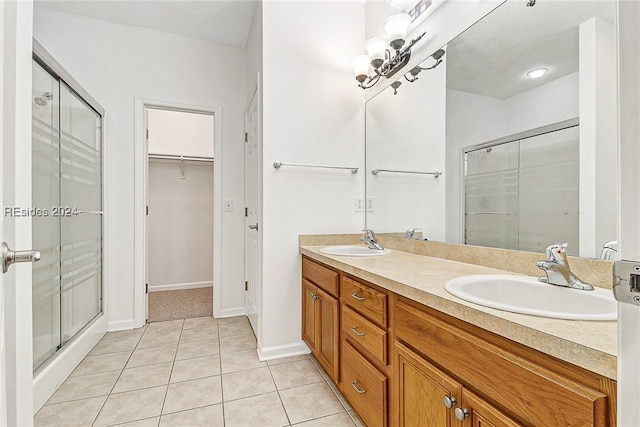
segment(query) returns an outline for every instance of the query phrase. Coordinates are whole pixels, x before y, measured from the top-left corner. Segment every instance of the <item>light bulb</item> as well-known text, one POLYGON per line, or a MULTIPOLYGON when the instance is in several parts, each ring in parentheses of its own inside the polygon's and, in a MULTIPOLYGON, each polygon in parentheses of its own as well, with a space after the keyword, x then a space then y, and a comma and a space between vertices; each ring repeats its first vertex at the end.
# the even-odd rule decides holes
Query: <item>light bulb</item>
POLYGON ((537 79, 542 77, 548 72, 548 68, 538 68, 530 70, 526 74, 526 76, 531 79, 537 79))

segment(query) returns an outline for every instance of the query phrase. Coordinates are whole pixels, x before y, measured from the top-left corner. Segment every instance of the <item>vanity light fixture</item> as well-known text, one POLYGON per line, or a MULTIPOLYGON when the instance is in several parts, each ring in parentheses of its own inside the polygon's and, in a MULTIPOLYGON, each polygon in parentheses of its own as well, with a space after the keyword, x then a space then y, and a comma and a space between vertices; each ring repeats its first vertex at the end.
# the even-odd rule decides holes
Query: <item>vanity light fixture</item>
POLYGON ((439 48, 435 53, 430 56, 436 61, 431 67, 422 67, 418 65, 412 69, 407 73, 404 76, 407 81, 412 82, 416 81, 418 78, 418 74, 422 71, 434 69, 444 61, 441 58, 445 55, 445 50, 439 48))
POLYGON ((533 69, 531 70, 526 73, 526 76, 531 79, 537 79, 542 77, 548 72, 548 68, 547 68, 541 67, 543 68, 539 68, 533 69))
POLYGON ((406 44, 405 38, 411 19, 408 14, 402 13, 391 16, 385 20, 384 28, 387 34, 387 38, 381 37, 376 37, 367 41, 365 45, 368 55, 359 55, 354 58, 353 63, 353 67, 356 79, 362 89, 367 89, 373 87, 379 80, 382 76, 389 78, 392 76, 408 63, 411 55, 411 48, 426 34, 423 33, 406 44), (370 68, 373 68, 373 74, 370 76, 370 68))

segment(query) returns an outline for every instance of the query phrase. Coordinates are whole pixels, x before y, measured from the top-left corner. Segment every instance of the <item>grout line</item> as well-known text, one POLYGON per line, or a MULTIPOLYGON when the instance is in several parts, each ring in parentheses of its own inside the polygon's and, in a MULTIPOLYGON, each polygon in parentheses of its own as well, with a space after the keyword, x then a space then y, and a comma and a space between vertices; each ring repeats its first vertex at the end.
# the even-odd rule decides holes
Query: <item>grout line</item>
MULTIPOLYGON (((175 365, 177 352, 177 346, 176 348, 176 352, 174 353, 174 357, 172 363, 171 369, 167 382, 165 393, 160 410, 159 417, 159 422, 160 424, 162 418, 164 407, 165 405, 169 387, 171 383, 171 379, 175 365)), ((180 331, 180 335, 178 338, 178 346, 179 344, 182 333, 184 325, 184 319, 182 319, 182 323, 180 331)))
POLYGON ((288 413, 287 409, 283 401, 282 400, 281 394, 272 372, 271 373, 271 368, 270 368, 267 363, 267 368, 274 384, 278 398, 279 399, 286 416, 287 420, 289 426, 291 426, 291 420, 288 413))

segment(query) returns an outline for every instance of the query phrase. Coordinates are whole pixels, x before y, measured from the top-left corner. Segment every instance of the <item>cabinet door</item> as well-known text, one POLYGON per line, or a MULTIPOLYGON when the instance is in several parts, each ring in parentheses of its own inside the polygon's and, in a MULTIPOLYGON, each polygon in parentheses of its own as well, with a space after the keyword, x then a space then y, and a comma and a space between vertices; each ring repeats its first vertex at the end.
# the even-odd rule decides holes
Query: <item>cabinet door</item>
POLYGON ((461 404, 456 410, 456 417, 464 418, 464 427, 523 427, 518 423, 478 396, 466 389, 463 389, 461 404))
POLYGON ((316 291, 317 296, 316 305, 316 350, 315 354, 317 359, 323 366, 328 375, 335 381, 338 381, 339 332, 339 305, 338 300, 327 293, 318 288, 316 291))
POLYGON ((302 338, 315 354, 316 344, 316 322, 315 303, 317 296, 317 287, 305 279, 303 279, 302 284, 302 338))
POLYGON ((461 385, 401 344, 395 342, 395 377, 394 382, 397 425, 403 427, 449 427, 458 425, 454 417, 454 410, 461 397, 461 385), (450 408, 445 405, 444 398, 448 398, 451 403, 450 408))

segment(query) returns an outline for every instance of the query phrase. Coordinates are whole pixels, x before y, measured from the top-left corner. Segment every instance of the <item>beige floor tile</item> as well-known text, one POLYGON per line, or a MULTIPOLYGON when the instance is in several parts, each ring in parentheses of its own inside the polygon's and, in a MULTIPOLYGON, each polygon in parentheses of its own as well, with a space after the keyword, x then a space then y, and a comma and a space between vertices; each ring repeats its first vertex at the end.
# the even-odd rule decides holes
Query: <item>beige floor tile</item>
POLYGON ((177 346, 174 345, 167 346, 135 349, 129 361, 126 366, 128 368, 171 362, 173 362, 176 352, 177 346))
POLYGON ((222 375, 222 380, 224 395, 224 402, 276 391, 275 385, 268 367, 261 368, 231 373, 222 375))
POLYGON ((278 427, 290 425, 286 414, 277 393, 270 393, 224 403, 225 423, 226 427, 247 427, 251 426, 270 427, 278 427))
POLYGON ((143 331, 136 332, 135 334, 127 334, 131 331, 123 331, 121 332, 107 333, 93 349, 89 355, 94 355, 130 351, 134 349, 140 340, 143 331))
POLYGON ((280 395, 286 411, 292 424, 299 423, 305 421, 330 415, 345 411, 342 405, 326 383, 322 382, 288 389, 280 391, 280 395))
POLYGON ((202 326, 196 327, 191 329, 183 330, 180 338, 180 343, 187 342, 191 342, 205 340, 214 339, 218 337, 217 326, 213 325, 211 326, 202 326))
POLYGON ((183 328, 184 321, 182 318, 177 320, 166 321, 158 322, 152 322, 147 324, 147 331, 152 331, 161 330, 165 331, 180 330, 183 328))
POLYGON ((160 427, 193 427, 197 426, 218 427, 224 427, 224 420, 222 404, 218 404, 210 406, 174 413, 162 416, 160 422, 160 427))
POLYGON ((182 331, 178 329, 168 330, 155 329, 146 332, 141 339, 136 349, 147 348, 164 346, 177 345, 182 331))
POLYGON ((172 363, 159 364, 132 368, 128 368, 123 371, 114 388, 112 393, 119 393, 134 390, 168 384, 172 368, 172 363))
POLYGON ((248 321, 238 321, 236 322, 220 324, 219 323, 218 328, 220 337, 224 337, 242 335, 253 334, 254 332, 250 325, 248 321))
POLYGON ((192 318, 184 320, 183 330, 191 329, 196 327, 213 325, 217 326, 217 319, 210 317, 201 317, 197 318, 192 318))
POLYGON ((109 396, 96 421, 93 427, 100 427, 160 416, 161 410, 166 392, 167 386, 160 386, 151 388, 115 394, 109 396))
POLYGON ((323 378, 328 381, 332 381, 324 369, 315 357, 312 355, 310 358, 314 365, 317 369, 323 378))
POLYGON ((217 404, 222 402, 222 389, 220 376, 215 376, 171 384, 169 386, 163 409, 163 414, 171 413, 217 404))
POLYGON ((35 427, 46 426, 56 427, 61 426, 90 426, 98 414, 104 403, 107 398, 106 396, 99 397, 49 405, 45 405, 34 417, 34 423, 35 427))
POLYGON ((311 360, 300 360, 302 361, 291 362, 269 367, 275 381, 278 390, 281 390, 289 388, 313 383, 324 382, 322 377, 314 365, 311 360))
POLYGON ((176 360, 180 360, 219 354, 219 341, 216 339, 210 339, 206 340, 189 342, 181 342, 178 347, 176 358, 176 360))
POLYGON ((237 352, 242 350, 255 349, 257 346, 255 335, 251 334, 247 334, 236 336, 220 337, 220 349, 221 353, 228 353, 237 352))
POLYGON ((227 373, 262 367, 267 365, 266 362, 261 362, 258 358, 257 351, 253 349, 246 350, 237 352, 221 354, 221 360, 222 374, 227 373))
POLYGON ((309 355, 307 354, 303 354, 305 355, 299 355, 281 358, 277 359, 269 360, 267 362, 269 366, 274 366, 280 364, 298 361, 303 360, 309 360, 309 355))
POLYGON ((105 396, 110 393, 120 374, 120 371, 111 371, 102 373, 70 377, 65 381, 49 400, 46 404, 51 404, 83 399, 100 396, 105 396))
POLYGON ((152 417, 154 418, 150 418, 119 424, 118 423, 117 427, 157 427, 159 423, 160 419, 160 417, 152 417))
POLYGON ((247 316, 233 316, 235 317, 218 318, 218 326, 222 325, 234 323, 242 323, 244 322, 248 324, 249 322, 247 316))
POLYGON ((349 411, 353 409, 352 408, 348 402, 342 394, 338 388, 338 386, 331 380, 327 381, 327 382, 330 387, 341 403, 345 409, 345 410, 349 411))
POLYGON ((208 356, 190 359, 182 360, 174 362, 173 373, 172 371, 170 383, 172 383, 211 376, 220 375, 220 358, 217 354, 212 356, 208 356))
POLYGON ((326 417, 324 417, 305 422, 299 424, 295 424, 295 426, 306 427, 354 427, 355 425, 353 421, 346 411, 341 413, 336 414, 326 417))
POLYGON ((366 427, 366 425, 364 423, 356 413, 353 410, 349 410, 351 411, 348 411, 349 416, 350 416, 357 427, 366 427))
POLYGON ((93 356, 87 356, 73 372, 71 376, 92 374, 96 373, 121 370, 123 369, 132 353, 129 349, 128 351, 113 353, 102 354, 93 356))

